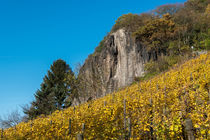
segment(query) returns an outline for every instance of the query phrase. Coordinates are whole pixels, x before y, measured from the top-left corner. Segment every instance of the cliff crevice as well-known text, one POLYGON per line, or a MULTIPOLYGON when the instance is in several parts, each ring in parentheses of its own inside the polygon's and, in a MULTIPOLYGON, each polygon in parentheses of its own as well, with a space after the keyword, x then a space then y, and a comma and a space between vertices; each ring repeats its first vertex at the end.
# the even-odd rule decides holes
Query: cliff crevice
MULTIPOLYGON (((101 97, 118 89, 130 85, 134 81, 135 77, 139 77, 144 75, 145 71, 144 70, 144 64, 151 59, 155 59, 155 55, 147 50, 140 42, 136 42, 132 36, 130 32, 128 32, 123 29, 120 29, 115 32, 108 35, 104 41, 103 49, 99 52, 96 52, 88 57, 80 70, 79 77, 83 82, 82 89, 79 96, 81 102, 85 102, 89 99, 93 99, 101 97)), ((79 101, 74 100, 74 104, 79 104, 79 101)))

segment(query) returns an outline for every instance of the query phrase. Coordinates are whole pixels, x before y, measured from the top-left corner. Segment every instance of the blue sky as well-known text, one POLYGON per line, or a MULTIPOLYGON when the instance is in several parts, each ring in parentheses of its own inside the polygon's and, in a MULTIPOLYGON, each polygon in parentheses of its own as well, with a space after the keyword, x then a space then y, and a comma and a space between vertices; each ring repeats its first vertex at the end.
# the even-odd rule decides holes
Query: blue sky
POLYGON ((110 30, 114 24, 116 19, 123 14, 132 13, 141 13, 151 10, 160 5, 164 4, 181 2, 185 2, 185 0, 149 0, 145 1, 137 0, 1 0, 0 3, 0 116, 4 115, 16 109, 20 110, 20 106, 29 103, 33 100, 33 95, 38 88, 39 88, 43 78, 53 61, 59 58, 64 59, 73 68, 77 62, 84 62, 88 55, 92 53, 97 45, 110 30))

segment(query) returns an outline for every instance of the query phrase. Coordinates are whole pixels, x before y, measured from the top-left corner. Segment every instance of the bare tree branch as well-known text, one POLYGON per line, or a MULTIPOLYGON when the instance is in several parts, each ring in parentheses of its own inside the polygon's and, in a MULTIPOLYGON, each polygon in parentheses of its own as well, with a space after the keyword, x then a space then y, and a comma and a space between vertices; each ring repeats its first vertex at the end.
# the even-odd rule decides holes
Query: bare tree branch
POLYGON ((5 115, 3 119, 0 115, 0 127, 3 128, 7 128, 12 127, 18 124, 22 121, 22 117, 19 112, 20 111, 17 110, 13 111, 6 116, 5 115))

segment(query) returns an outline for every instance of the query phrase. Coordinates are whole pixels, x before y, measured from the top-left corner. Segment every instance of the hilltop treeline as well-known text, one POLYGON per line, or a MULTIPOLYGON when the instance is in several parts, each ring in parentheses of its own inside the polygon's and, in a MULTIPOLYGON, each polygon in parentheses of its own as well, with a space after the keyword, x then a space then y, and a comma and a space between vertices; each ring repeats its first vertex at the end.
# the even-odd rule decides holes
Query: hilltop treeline
POLYGON ((115 25, 113 26, 112 31, 113 32, 121 28, 123 28, 130 32, 132 32, 134 37, 137 41, 141 41, 142 45, 146 45, 149 50, 153 49, 156 51, 165 53, 176 54, 182 54, 187 52, 192 49, 196 50, 205 49, 210 49, 210 22, 209 24, 210 18, 210 0, 190 0, 183 4, 172 4, 159 6, 158 8, 147 13, 143 13, 139 15, 135 14, 127 14, 122 16, 117 20, 115 25))

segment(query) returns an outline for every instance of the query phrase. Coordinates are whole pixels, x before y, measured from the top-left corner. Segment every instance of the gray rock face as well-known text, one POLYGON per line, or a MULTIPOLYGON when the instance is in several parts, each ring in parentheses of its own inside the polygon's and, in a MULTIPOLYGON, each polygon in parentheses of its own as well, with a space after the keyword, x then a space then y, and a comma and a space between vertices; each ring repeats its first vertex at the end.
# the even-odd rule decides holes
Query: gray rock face
MULTIPOLYGON (((118 89, 126 86, 132 83, 135 77, 143 76, 144 72, 144 64, 156 55, 153 55, 144 48, 140 43, 136 43, 129 32, 127 32, 123 29, 121 29, 109 35, 104 42, 104 46, 101 52, 89 56, 86 60, 80 71, 79 76, 83 81, 83 89, 80 94, 79 97, 80 102, 84 102, 91 98, 93 99, 104 96, 108 93, 110 93, 118 89)), ((74 104, 79 104, 75 99, 74 104)))

